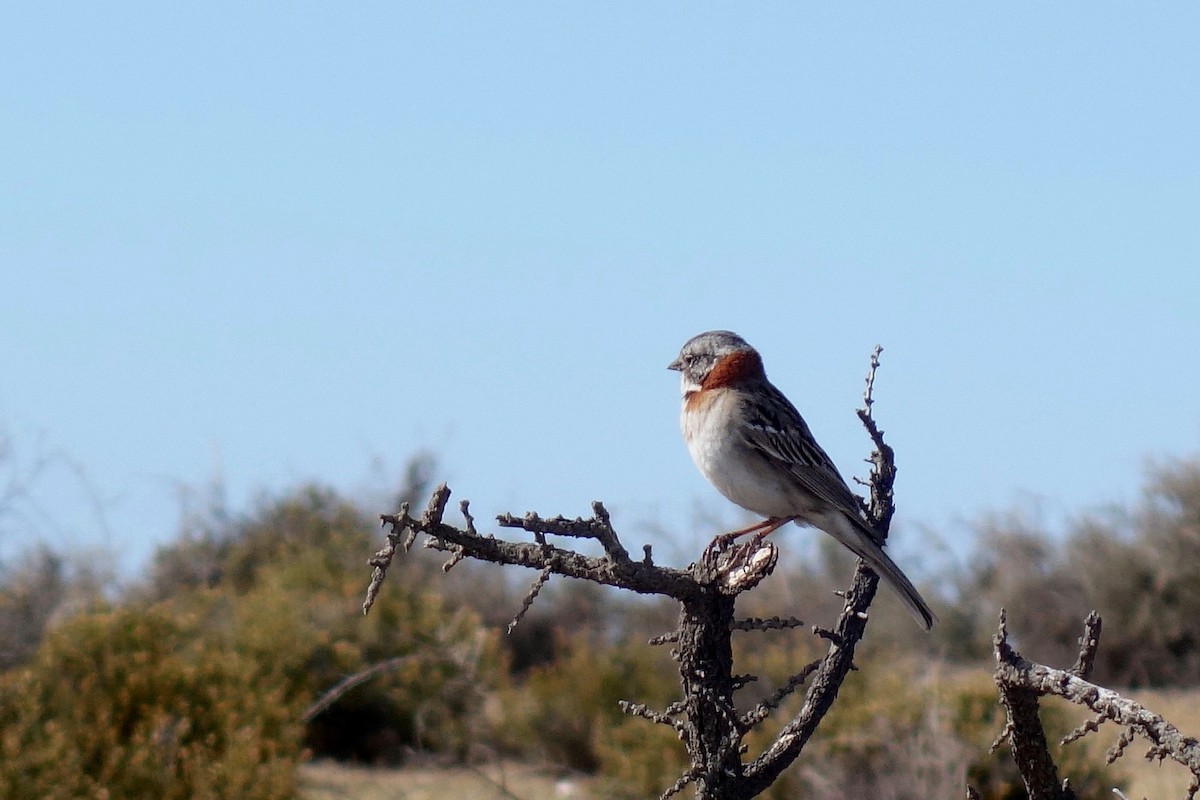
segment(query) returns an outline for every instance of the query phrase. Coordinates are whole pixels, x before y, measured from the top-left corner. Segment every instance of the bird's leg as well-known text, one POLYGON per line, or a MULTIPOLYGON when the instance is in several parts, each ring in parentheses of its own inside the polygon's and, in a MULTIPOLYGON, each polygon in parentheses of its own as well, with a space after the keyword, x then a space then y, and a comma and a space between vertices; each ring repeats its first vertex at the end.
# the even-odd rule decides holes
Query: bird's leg
POLYGON ((791 521, 791 517, 769 517, 749 526, 732 531, 720 534, 714 538, 706 548, 706 552, 721 552, 738 539, 747 535, 754 534, 754 545, 758 544, 764 537, 791 521))
POLYGON ((796 517, 784 517, 780 518, 770 518, 764 521, 760 529, 755 534, 752 540, 752 549, 756 547, 767 536, 776 530, 794 520, 796 517))
POLYGON ((769 517, 749 526, 725 533, 721 534, 719 538, 726 538, 731 541, 746 535, 765 529, 769 531, 773 531, 787 522, 789 518, 769 517))

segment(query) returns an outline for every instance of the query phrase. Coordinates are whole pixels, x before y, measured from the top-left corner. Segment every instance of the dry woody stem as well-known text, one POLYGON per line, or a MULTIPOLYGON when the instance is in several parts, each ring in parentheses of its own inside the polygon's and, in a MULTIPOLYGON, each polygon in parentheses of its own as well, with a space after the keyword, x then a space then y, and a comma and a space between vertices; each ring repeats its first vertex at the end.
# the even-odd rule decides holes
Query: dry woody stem
POLYGON ((1031 800, 1066 800, 1077 797, 1065 779, 1060 781, 1038 714, 1038 699, 1043 696, 1056 696, 1091 710, 1095 715, 1065 737, 1060 744, 1067 744, 1098 730, 1105 721, 1114 721, 1123 728, 1116 744, 1109 750, 1107 761, 1112 764, 1138 736, 1147 740, 1151 746, 1146 758, 1176 761, 1191 772, 1193 778, 1186 798, 1193 800, 1200 789, 1200 742, 1183 734, 1161 716, 1113 691, 1087 681, 1100 639, 1101 619, 1094 611, 1086 618, 1079 657, 1073 667, 1067 670, 1056 669, 1024 659, 1009 643, 1006 615, 1002 609, 998 631, 993 640, 997 665, 994 677, 1009 718, 1000 738, 1009 742, 1031 800))

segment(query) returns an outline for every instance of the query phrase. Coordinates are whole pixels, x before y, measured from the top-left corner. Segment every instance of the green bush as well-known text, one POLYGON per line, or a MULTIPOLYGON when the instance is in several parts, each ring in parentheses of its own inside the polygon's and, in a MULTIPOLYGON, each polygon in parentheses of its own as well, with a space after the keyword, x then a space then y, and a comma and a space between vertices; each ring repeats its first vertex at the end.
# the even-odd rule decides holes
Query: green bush
POLYGON ((662 744, 675 746, 631 751, 612 745, 617 740, 641 741, 652 738, 639 732, 659 727, 648 721, 630 718, 621 711, 618 701, 629 700, 660 708, 678 697, 678 674, 663 648, 651 648, 641 639, 622 644, 599 644, 584 636, 564 637, 558 648, 561 655, 555 662, 530 669, 521 685, 501 691, 493 715, 494 738, 510 752, 589 772, 601 771, 616 778, 636 773, 640 781, 650 779, 650 789, 657 785, 657 777, 632 761, 647 754, 652 765, 666 772, 684 764, 681 745, 670 732, 662 744))
POLYGON ((431 750, 463 759, 480 735, 473 726, 483 692, 494 683, 501 671, 494 635, 483 631, 477 615, 463 608, 452 608, 438 595, 421 588, 427 582, 410 580, 417 566, 400 554, 368 617, 360 608, 371 572, 365 560, 384 541, 377 524, 332 490, 309 486, 263 504, 251 515, 212 524, 201 536, 186 537, 159 552, 148 592, 152 597, 168 597, 175 606, 195 614, 204 630, 230 636, 238 651, 257 663, 273 665, 284 701, 306 705, 346 677, 390 659, 405 659, 393 668, 348 691, 307 725, 304 742, 315 755, 368 762, 399 762, 407 750, 431 750))
POLYGON ((0 796, 17 800, 55 800, 69 798, 172 800, 201 799, 275 800, 294 796, 296 765, 301 753, 297 705, 286 702, 272 670, 237 652, 227 638, 202 635, 194 617, 179 617, 164 605, 131 607, 80 614, 50 631, 29 664, 0 677, 0 796))

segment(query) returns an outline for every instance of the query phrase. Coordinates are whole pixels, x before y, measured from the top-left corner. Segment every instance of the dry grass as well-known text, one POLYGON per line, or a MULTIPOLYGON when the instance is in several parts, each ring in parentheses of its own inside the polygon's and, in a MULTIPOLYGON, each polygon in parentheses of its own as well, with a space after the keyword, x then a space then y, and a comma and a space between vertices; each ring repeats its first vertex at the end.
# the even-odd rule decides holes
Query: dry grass
POLYGON ((302 800, 443 800, 448 797, 457 800, 592 800, 602 796, 594 791, 595 781, 585 776, 567 775, 512 762, 501 762, 472 767, 409 767, 398 769, 355 767, 329 762, 316 762, 301 767, 302 800))

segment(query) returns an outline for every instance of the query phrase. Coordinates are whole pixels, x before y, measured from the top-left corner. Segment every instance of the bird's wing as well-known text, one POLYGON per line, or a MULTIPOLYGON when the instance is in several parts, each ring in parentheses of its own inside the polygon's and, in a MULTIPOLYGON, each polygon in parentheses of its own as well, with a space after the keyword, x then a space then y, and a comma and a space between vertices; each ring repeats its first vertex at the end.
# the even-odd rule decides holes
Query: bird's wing
POLYGON ((859 503, 829 457, 816 441, 803 418, 787 398, 768 381, 763 386, 763 400, 746 409, 746 440, 748 445, 780 468, 787 470, 803 488, 817 497, 842 511, 861 524, 864 530, 870 530, 862 520, 859 503))

